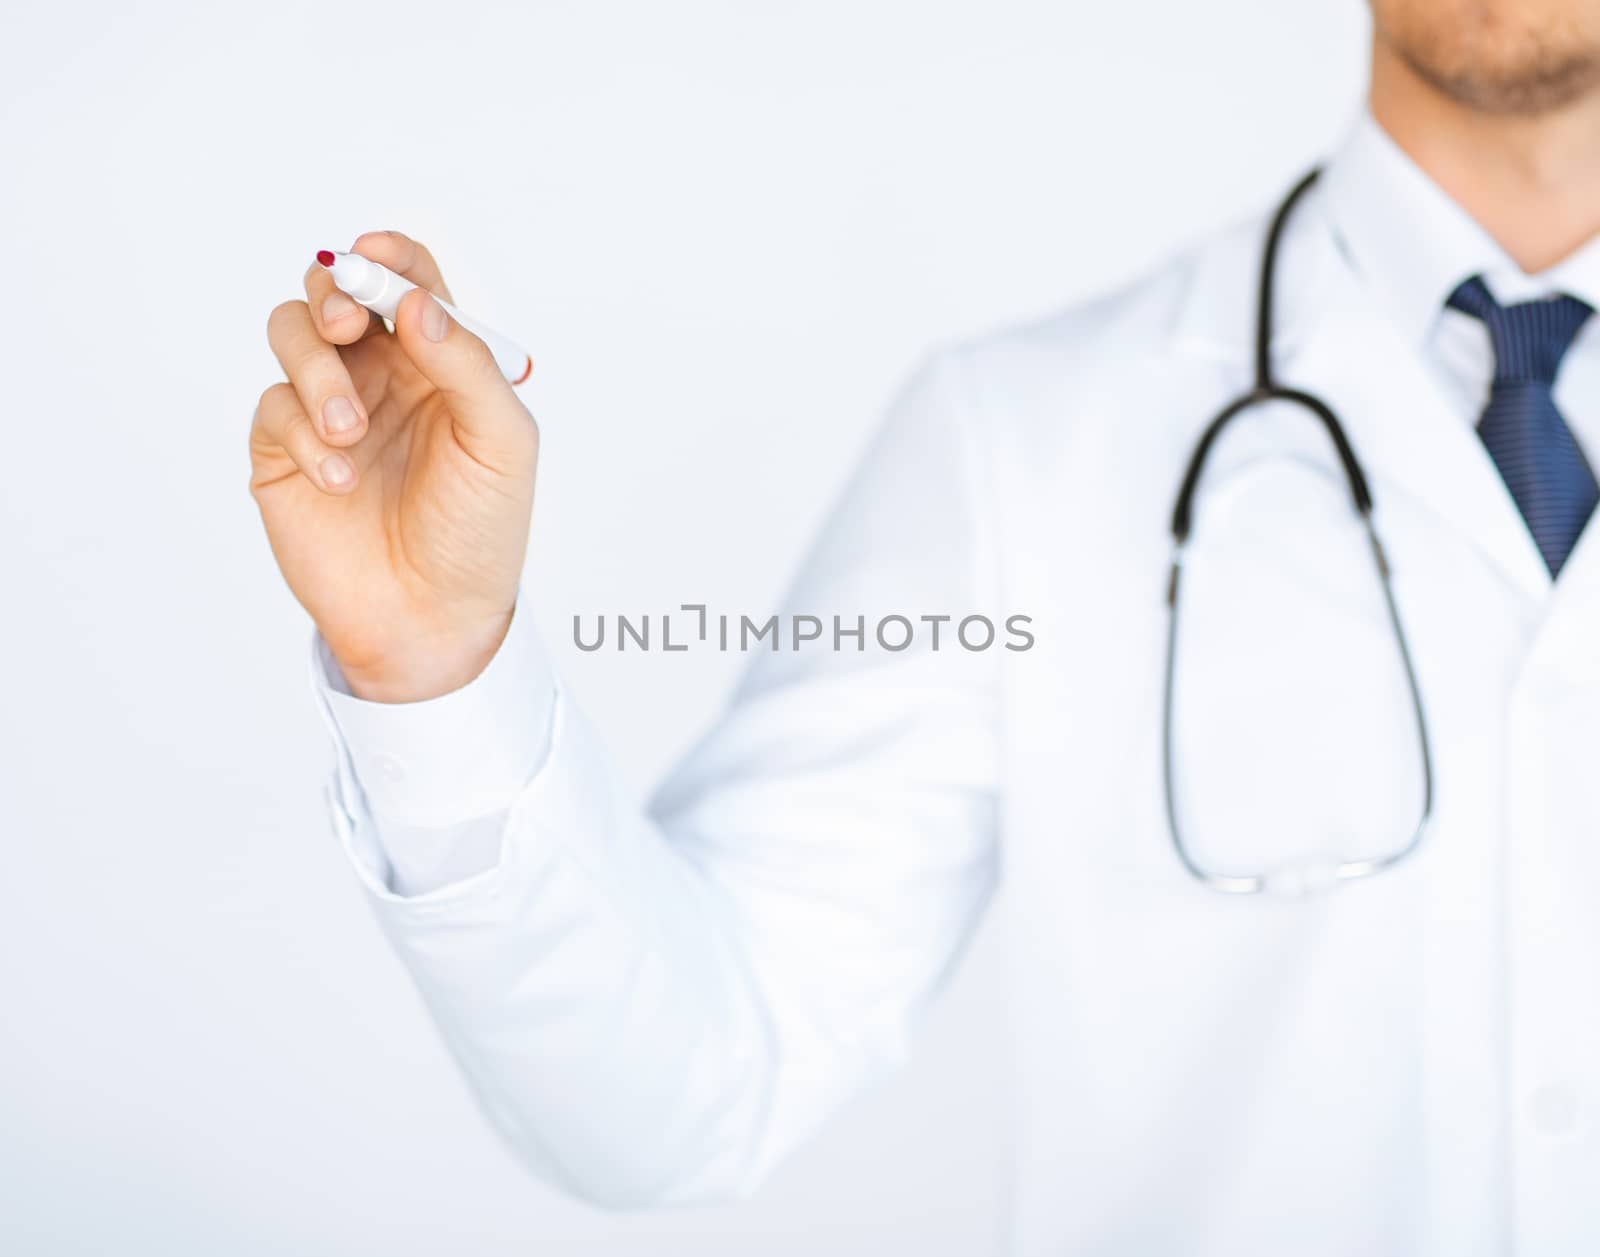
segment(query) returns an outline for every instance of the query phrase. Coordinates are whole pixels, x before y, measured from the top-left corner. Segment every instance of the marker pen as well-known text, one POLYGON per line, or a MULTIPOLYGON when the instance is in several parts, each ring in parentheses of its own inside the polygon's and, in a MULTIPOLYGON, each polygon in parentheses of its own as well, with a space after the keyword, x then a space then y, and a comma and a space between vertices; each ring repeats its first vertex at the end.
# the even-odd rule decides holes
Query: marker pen
MULTIPOLYGON (((392 321, 404 296, 417 286, 389 269, 358 254, 321 250, 316 255, 317 262, 328 270, 336 286, 366 308, 392 321)), ((531 376, 532 363, 529 355, 504 337, 470 318, 445 301, 435 297, 441 307, 454 319, 485 342, 506 378, 514 385, 520 385, 531 376)))

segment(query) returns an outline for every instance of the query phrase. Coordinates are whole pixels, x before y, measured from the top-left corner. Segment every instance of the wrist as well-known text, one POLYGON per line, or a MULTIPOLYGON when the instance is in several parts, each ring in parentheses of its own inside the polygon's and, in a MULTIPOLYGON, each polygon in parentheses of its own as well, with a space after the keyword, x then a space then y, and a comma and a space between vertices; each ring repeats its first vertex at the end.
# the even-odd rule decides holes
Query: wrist
POLYGON ((514 607, 473 625, 412 636, 379 652, 349 658, 330 642, 330 649, 352 694, 363 701, 388 704, 404 704, 428 701, 463 688, 482 674, 503 644, 514 614, 514 607))

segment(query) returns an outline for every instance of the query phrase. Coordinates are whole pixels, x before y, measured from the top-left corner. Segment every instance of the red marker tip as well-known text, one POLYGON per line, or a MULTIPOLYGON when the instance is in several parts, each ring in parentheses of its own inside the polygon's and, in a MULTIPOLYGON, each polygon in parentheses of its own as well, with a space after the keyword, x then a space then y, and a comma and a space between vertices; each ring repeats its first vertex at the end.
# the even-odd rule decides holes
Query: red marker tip
POLYGON ((318 263, 325 267, 330 268, 334 265, 336 258, 335 254, 331 251, 325 250, 319 250, 316 255, 316 259, 318 263))

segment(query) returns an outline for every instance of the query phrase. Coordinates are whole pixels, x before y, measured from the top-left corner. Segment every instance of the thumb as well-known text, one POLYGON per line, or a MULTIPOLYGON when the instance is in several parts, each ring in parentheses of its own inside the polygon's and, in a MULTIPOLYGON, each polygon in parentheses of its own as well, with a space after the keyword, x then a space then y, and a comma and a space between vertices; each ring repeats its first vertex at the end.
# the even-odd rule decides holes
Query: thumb
POLYGON ((462 443, 473 453, 511 453, 526 447, 534 432, 533 419, 502 373, 485 342, 451 317, 433 296, 419 287, 406 295, 398 307, 394 323, 401 348, 425 378, 437 389, 446 401, 462 443))

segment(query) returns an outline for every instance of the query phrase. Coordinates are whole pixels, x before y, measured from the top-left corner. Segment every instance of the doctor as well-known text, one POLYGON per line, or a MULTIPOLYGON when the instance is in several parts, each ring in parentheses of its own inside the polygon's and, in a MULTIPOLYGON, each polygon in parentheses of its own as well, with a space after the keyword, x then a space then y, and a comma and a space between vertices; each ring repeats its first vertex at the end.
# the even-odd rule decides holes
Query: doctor
MULTIPOLYGON (((284 576, 318 625, 318 686, 338 748, 334 821, 385 928, 491 1119, 541 1176, 608 1207, 643 1207, 744 1193, 864 1083, 894 1065, 999 885, 1005 885, 1015 1007, 1015 1155, 1008 1251, 1023 1254, 1569 1254, 1600 1249, 1600 548, 1590 519, 1600 455, 1600 30, 1600 4, 1563 0, 1376 0, 1370 108, 1283 220, 1265 365, 1254 347, 1267 212, 1108 299, 938 355, 910 382, 793 589, 793 615, 1030 614, 1035 650, 828 648, 759 653, 727 716, 640 816, 614 787, 602 741, 563 691, 517 598, 537 463, 537 431, 476 340, 419 291, 387 335, 312 268, 306 298, 273 311, 270 340, 289 377, 264 393, 252 433, 253 489, 284 576), (1176 491, 1212 415, 1263 376, 1314 396, 1336 417, 1369 487, 1395 615, 1329 427, 1302 404, 1253 405, 1219 435, 1197 480, 1175 621, 1168 598, 1176 491)), ((356 247, 443 295, 441 273, 421 244, 377 232, 356 247)))

